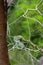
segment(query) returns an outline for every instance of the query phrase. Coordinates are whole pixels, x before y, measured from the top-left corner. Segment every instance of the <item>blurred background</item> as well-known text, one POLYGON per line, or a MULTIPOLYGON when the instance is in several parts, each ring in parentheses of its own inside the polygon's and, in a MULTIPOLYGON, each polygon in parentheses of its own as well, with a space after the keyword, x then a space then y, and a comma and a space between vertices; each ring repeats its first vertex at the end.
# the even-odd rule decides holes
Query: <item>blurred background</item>
POLYGON ((11 65, 37 65, 41 56, 43 56, 43 0, 7 0, 7 6, 8 4, 7 11, 8 9, 7 14, 7 39, 8 49, 10 61, 11 65))

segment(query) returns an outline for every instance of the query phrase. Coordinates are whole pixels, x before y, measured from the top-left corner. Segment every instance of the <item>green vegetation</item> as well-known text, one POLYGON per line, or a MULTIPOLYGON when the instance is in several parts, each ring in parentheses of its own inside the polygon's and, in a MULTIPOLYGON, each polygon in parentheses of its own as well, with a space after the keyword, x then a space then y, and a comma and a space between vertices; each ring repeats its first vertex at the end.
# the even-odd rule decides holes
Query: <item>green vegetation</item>
POLYGON ((8 15, 7 30, 7 40, 8 46, 9 56, 11 64, 12 65, 16 65, 14 64, 21 65, 26 65, 24 64, 28 65, 26 64, 33 65, 37 65, 37 62, 41 55, 43 55, 42 49, 40 52, 40 48, 43 49, 43 0, 14 0, 13 5, 12 3, 8 10, 8 15), (27 40, 33 43, 34 44, 32 48, 31 44, 28 44, 26 41, 26 48, 24 48, 25 42, 21 40, 20 42, 20 39, 16 39, 19 38, 20 35, 23 39, 24 38, 27 42, 27 40), (35 45, 39 48, 34 48, 34 46, 35 45), (15 36, 19 36, 18 37, 15 38, 15 36))

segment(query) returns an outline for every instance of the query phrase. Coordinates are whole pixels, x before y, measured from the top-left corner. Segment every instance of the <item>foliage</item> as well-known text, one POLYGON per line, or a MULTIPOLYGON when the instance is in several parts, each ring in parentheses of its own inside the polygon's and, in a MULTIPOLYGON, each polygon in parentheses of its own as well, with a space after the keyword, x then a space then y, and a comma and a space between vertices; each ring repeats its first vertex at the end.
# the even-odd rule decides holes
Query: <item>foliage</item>
POLYGON ((36 63, 38 63, 36 61, 39 61, 35 58, 39 58, 39 56, 43 54, 43 52, 42 54, 39 50, 41 50, 39 48, 42 48, 43 50, 43 0, 14 0, 13 6, 10 6, 8 10, 8 15, 7 30, 7 37, 8 49, 11 62, 11 65, 13 65, 17 63, 18 64, 22 64, 20 63, 32 65, 38 65, 36 63), (38 49, 36 48, 34 48, 29 44, 30 45, 26 44, 27 46, 24 50, 24 41, 22 41, 20 42, 19 35, 20 36, 21 36, 26 40, 31 41, 33 44, 38 46, 38 49), (17 39, 17 35, 19 40, 14 41, 16 40, 14 39, 15 37, 16 35, 16 39, 17 39), (18 44, 19 42, 19 46, 18 48, 18 44), (16 48, 15 50, 15 46, 16 44, 16 48), (30 60, 29 62, 29 58, 31 58, 30 60), (36 62, 35 64, 34 61, 35 59, 35 63, 36 62), (22 51, 21 49, 22 47, 22 51))

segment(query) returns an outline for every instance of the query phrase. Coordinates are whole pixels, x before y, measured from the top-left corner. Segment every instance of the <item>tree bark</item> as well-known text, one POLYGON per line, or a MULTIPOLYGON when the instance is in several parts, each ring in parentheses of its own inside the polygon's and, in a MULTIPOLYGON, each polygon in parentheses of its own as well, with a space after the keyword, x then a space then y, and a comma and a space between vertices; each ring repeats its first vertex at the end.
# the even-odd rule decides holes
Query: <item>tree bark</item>
POLYGON ((10 65, 8 56, 8 52, 6 40, 6 36, 7 24, 6 26, 7 22, 7 16, 5 10, 4 4, 4 0, 0 0, 0 65, 10 65))

